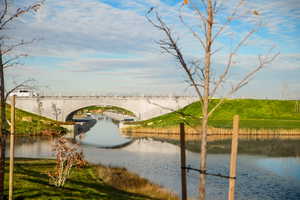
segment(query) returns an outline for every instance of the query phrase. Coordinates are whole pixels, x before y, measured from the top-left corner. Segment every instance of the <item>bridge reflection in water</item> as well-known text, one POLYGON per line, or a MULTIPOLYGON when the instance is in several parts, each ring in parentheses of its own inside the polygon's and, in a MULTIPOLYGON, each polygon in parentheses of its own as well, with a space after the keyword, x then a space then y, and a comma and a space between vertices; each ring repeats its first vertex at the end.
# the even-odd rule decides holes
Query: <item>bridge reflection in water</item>
MULTIPOLYGON (((101 163, 105 165, 123 167, 171 190, 176 193, 179 193, 180 187, 179 147, 166 139, 161 141, 155 140, 149 137, 135 140, 127 146, 116 149, 107 149, 99 148, 99 146, 115 146, 132 139, 119 135, 118 127, 109 120, 100 121, 81 139, 83 152, 86 159, 92 163, 101 163)), ((287 157, 270 157, 259 152, 250 155, 239 153, 238 160, 237 199, 267 199, 278 200, 285 199, 296 200, 300 199, 300 160, 296 155, 287 157)), ((20 137, 16 139, 16 157, 53 158, 52 148, 55 138, 47 137, 20 137)), ((207 186, 208 194, 207 199, 223 200, 228 189, 227 180, 213 177, 208 177, 207 186)), ((224 151, 216 153, 209 153, 208 158, 208 168, 211 172, 215 172, 224 174, 228 173, 229 154, 224 151)), ((188 176, 188 189, 190 198, 196 199, 198 195, 198 174, 189 171, 188 176)), ((196 169, 199 165, 199 154, 187 150, 187 163, 196 169)), ((285 139, 281 141, 289 146, 294 141, 296 145, 300 140, 296 139, 285 139)), ((221 140, 211 142, 227 141, 230 136, 226 136, 221 140)), ((241 147, 248 148, 249 146, 244 146, 241 142, 241 147)), ((213 144, 219 147, 221 144, 213 144)), ((257 139, 260 140, 270 140, 268 139, 257 139)), ((264 142, 262 146, 266 146, 264 142)), ((282 151, 286 151, 283 147, 282 151)), ((278 146, 273 146, 279 148, 278 146)))
POLYGON ((120 148, 127 145, 131 144, 132 141, 133 140, 125 136, 119 134, 118 123, 118 121, 116 121, 104 115, 98 115, 93 115, 93 118, 97 120, 97 122, 88 132, 80 134, 80 135, 76 137, 76 140, 82 145, 92 145, 99 148, 120 148))

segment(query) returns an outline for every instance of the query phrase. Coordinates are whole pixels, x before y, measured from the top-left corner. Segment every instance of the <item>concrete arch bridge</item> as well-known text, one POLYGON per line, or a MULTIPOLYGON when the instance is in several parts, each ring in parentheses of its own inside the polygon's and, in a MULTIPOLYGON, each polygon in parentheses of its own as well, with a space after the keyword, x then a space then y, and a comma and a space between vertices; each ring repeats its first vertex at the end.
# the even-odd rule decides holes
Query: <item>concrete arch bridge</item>
POLYGON ((32 97, 16 97, 16 107, 23 110, 53 119, 56 119, 62 121, 66 121, 66 120, 70 114, 74 113, 74 111, 90 106, 115 106, 126 109, 134 113, 139 120, 144 120, 167 113, 172 112, 172 110, 177 110, 197 100, 197 97, 181 96, 36 96, 32 97))

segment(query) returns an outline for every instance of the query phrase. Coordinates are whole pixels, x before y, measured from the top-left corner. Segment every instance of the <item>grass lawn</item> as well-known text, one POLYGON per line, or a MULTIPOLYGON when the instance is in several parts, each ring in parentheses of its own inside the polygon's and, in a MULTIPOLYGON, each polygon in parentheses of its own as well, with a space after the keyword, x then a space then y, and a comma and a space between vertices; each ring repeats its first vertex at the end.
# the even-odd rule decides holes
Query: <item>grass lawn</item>
MULTIPOLYGON (((232 128, 232 119, 234 115, 240 115, 241 122, 240 123, 241 128, 268 128, 266 129, 280 128, 289 129, 300 128, 300 114, 298 106, 300 101, 292 100, 268 100, 246 99, 228 99, 213 113, 209 120, 209 126, 220 128, 232 128)), ((199 102, 195 102, 180 110, 140 122, 134 122, 142 127, 157 128, 170 127, 178 125, 181 122, 185 122, 192 126, 199 126, 201 123, 201 106, 199 102)), ((210 106, 210 110, 219 100, 217 99, 212 99, 210 106)))
MULTIPOLYGON (((55 165, 55 160, 22 159, 17 159, 15 163, 14 190, 14 199, 58 199, 56 200, 78 199, 91 200, 89 199, 118 200, 150 200, 167 199, 174 200, 179 198, 170 195, 166 190, 161 188, 156 185, 150 183, 145 179, 139 177, 123 169, 117 168, 109 168, 101 166, 90 165, 84 168, 75 168, 71 171, 71 175, 63 188, 56 188, 55 186, 49 185, 48 180, 47 172, 53 169, 55 165), (113 176, 121 177, 126 175, 126 178, 117 178, 113 176), (136 183, 135 185, 131 183, 136 183)), ((8 185, 8 165, 6 165, 5 184, 8 185)), ((6 196, 8 193, 8 189, 6 188, 6 196)))

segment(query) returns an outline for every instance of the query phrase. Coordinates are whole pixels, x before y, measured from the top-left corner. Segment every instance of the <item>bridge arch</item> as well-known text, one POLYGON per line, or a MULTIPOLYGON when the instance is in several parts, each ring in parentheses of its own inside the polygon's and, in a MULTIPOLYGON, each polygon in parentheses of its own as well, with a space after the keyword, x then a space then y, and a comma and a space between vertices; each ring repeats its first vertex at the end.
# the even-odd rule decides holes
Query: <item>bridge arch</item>
POLYGON ((60 116, 59 114, 58 120, 65 121, 68 115, 73 112, 84 107, 96 105, 101 106, 116 106, 130 111, 134 113, 137 118, 144 120, 167 113, 181 108, 197 100, 197 97, 186 97, 152 96, 149 97, 145 96, 38 96, 36 97, 17 97, 16 104, 17 108, 53 119, 57 118, 55 117, 54 107, 60 111, 60 116))
POLYGON ((77 109, 66 115, 66 117, 65 121, 71 121, 74 115, 75 114, 79 112, 81 110, 87 110, 91 112, 96 111, 96 112, 100 110, 102 111, 99 113, 110 112, 114 112, 119 114, 120 115, 135 117, 137 117, 135 113, 131 111, 124 108, 112 105, 104 105, 106 106, 100 105, 90 105, 88 106, 87 106, 77 109))

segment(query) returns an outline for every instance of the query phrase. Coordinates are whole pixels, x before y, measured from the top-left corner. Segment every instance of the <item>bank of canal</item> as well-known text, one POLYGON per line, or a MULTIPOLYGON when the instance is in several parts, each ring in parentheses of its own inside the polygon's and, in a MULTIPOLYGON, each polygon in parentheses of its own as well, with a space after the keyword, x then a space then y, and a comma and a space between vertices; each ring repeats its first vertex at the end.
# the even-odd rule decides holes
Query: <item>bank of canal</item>
MULTIPOLYGON (((101 163, 105 165, 124 167, 138 174, 179 194, 180 188, 179 147, 166 141, 159 141, 149 138, 138 139, 127 143, 132 139, 121 136, 117 127, 111 120, 99 118, 96 124, 83 136, 77 138, 82 144, 83 151, 86 159, 93 164, 101 163), (125 143, 129 144, 119 148, 110 149, 100 147, 114 147, 125 143)), ((237 199, 266 199, 275 200, 288 199, 295 200, 300 198, 300 158, 296 156, 284 157, 272 157, 254 154, 250 155, 244 154, 239 154, 238 161, 237 199)), ((33 138, 25 137, 19 137, 16 142, 16 156, 21 157, 48 158, 53 158, 52 147, 54 140, 47 137, 37 137, 33 138)), ((208 177, 207 183, 208 191, 208 199, 226 200, 228 184, 228 180, 215 177, 208 177)), ((208 155, 208 168, 211 172, 228 174, 229 154, 225 153, 211 154, 208 155)), ((188 192, 190 197, 195 198, 198 196, 198 174, 194 172, 188 172, 188 192)), ((187 161, 190 166, 197 168, 199 165, 199 154, 187 150, 187 161)))

